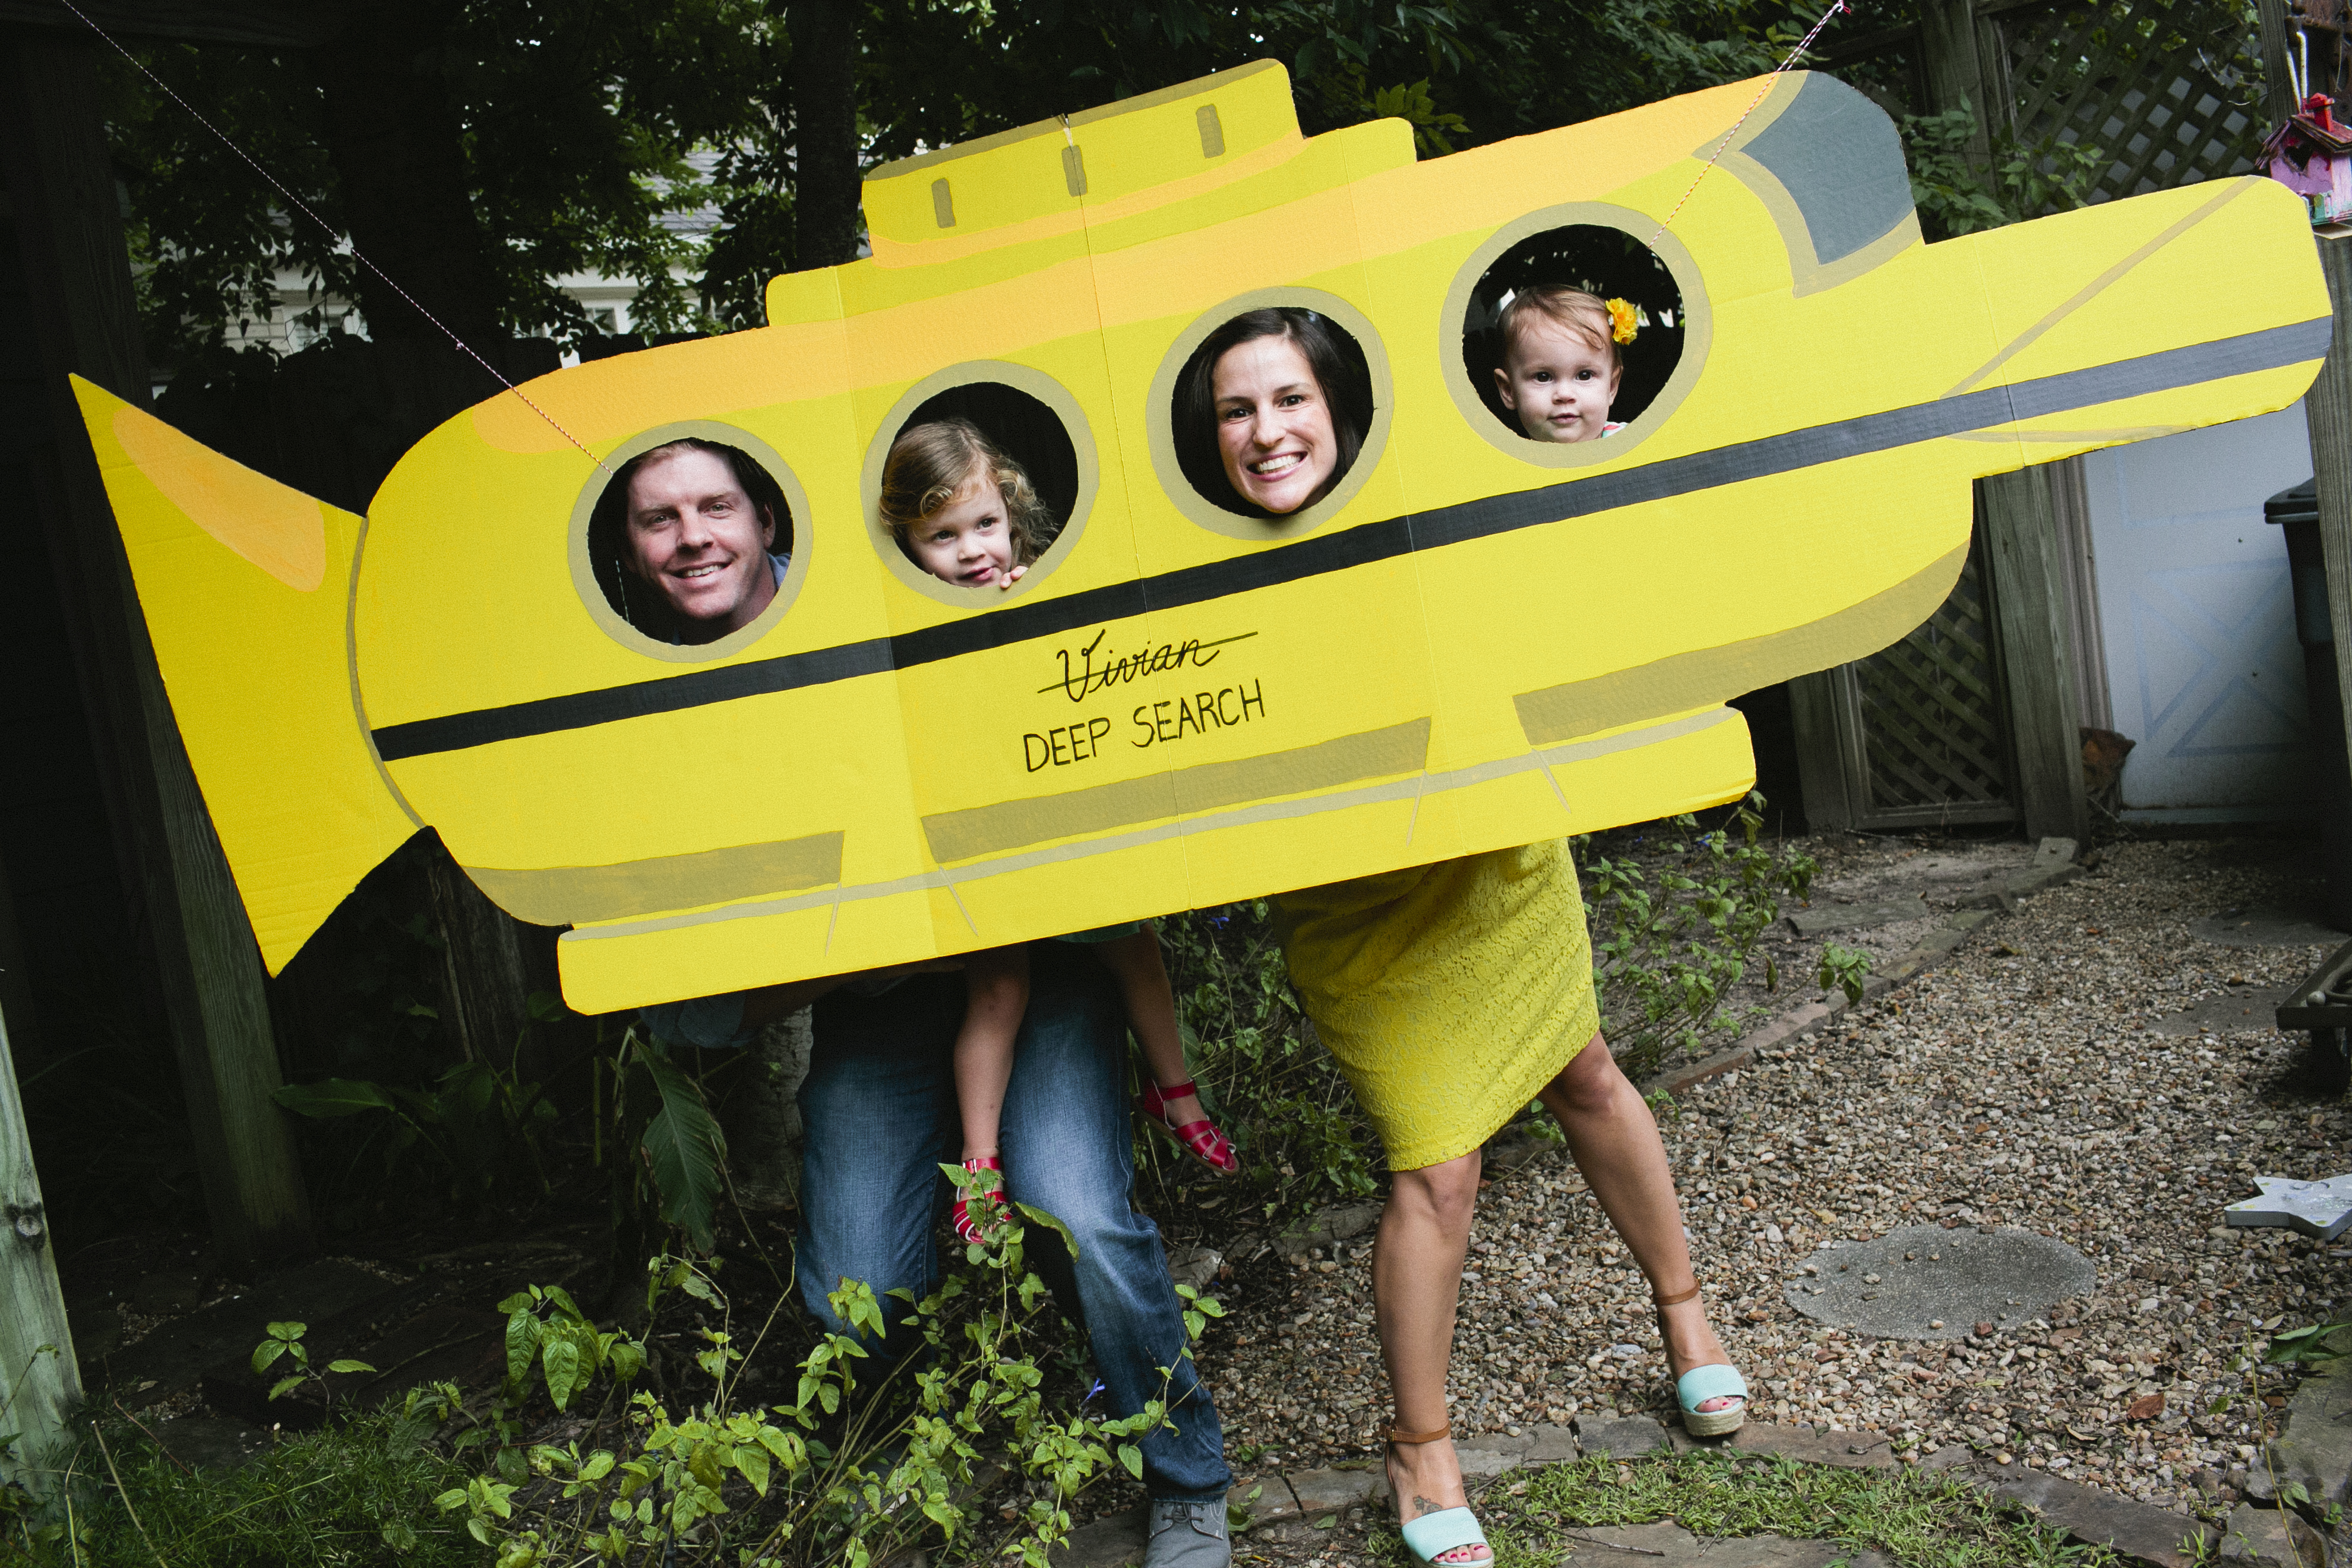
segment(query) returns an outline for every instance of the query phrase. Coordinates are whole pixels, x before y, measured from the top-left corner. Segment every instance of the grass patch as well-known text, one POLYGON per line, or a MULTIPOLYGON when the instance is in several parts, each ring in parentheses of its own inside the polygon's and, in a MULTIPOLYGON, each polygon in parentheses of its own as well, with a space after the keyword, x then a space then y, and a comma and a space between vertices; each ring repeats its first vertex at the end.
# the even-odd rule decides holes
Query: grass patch
POLYGON ((446 1568, 484 1563, 489 1554, 467 1534, 463 1522, 434 1506, 436 1493, 467 1481, 470 1472, 429 1447, 433 1424, 386 1412, 358 1415, 321 1432, 286 1438, 240 1469, 187 1469, 133 1427, 109 1422, 103 1452, 89 1432, 56 1462, 69 1477, 71 1541, 65 1538, 68 1510, 60 1505, 45 1519, 14 1518, 0 1539, 0 1564, 127 1568, 161 1563, 175 1568, 446 1568))
MULTIPOLYGON (((1670 1519, 1700 1537, 1725 1538, 1772 1533, 1792 1540, 1823 1540, 1853 1551, 1876 1550, 1906 1568, 2108 1568, 2124 1561, 2107 1548, 2068 1543, 2063 1532, 2021 1518, 1954 1477, 1906 1469, 1855 1469, 1802 1465, 1781 1457, 1753 1457, 1710 1451, 1623 1461, 1597 1457, 1507 1476, 1474 1500, 1501 1568, 1556 1568, 1563 1558, 1624 1568, 1642 1559, 1575 1539, 1596 1527, 1638 1525, 1670 1519)), ((1384 1562, 1402 1565, 1413 1563, 1392 1524, 1371 1531, 1371 1548, 1384 1562)))

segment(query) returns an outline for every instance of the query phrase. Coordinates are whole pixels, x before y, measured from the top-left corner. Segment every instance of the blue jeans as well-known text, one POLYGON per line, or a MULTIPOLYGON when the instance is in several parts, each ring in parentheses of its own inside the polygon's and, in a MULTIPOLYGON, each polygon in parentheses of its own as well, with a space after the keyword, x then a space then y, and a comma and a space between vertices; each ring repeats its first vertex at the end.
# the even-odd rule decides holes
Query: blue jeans
MULTIPOLYGON (((1144 1479, 1154 1500, 1219 1500, 1233 1482, 1212 1397, 1183 1354, 1186 1336, 1155 1223, 1130 1207, 1133 1179, 1124 1013, 1108 972, 1081 947, 1045 942, 1032 946, 1032 991, 1002 1112, 1001 1139, 1009 1196, 1061 1218, 1076 1240, 1077 1260, 1046 1227, 1029 1225, 1024 1243, 1030 1261, 1087 1336, 1114 1414, 1123 1417, 1164 1395, 1172 1423, 1143 1439, 1144 1479)), ((798 1262, 801 1293, 811 1310, 837 1331, 843 1327, 825 1298, 845 1279, 864 1280, 878 1296, 896 1288, 927 1295, 940 1275, 933 1237, 950 1187, 939 1169, 961 1152, 950 1051, 965 1002, 960 975, 915 976, 877 997, 835 992, 815 1005, 811 1067, 798 1098, 806 1128, 798 1262)), ((894 1328, 908 1313, 904 1303, 884 1297, 894 1328)), ((890 1350, 903 1352, 905 1335, 893 1334, 890 1350)))

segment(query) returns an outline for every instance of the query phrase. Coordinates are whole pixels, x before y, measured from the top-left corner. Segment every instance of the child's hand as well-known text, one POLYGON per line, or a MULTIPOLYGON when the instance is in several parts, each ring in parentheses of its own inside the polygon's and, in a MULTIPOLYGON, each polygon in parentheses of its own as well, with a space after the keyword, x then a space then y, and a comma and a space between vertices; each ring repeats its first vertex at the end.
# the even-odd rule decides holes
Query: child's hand
POLYGON ((1001 590, 1008 590, 1024 575, 1027 569, 1025 565, 1015 564, 1007 572, 998 575, 997 584, 1001 590))

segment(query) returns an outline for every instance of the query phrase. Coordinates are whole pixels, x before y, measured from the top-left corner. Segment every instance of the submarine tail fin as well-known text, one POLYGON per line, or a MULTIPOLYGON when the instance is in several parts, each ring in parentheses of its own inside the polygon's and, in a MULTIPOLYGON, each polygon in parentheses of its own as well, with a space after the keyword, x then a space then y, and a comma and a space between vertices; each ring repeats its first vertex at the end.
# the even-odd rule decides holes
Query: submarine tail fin
POLYGON ((121 531, 161 673, 190 759, 270 973, 278 973, 361 879, 421 826, 390 786, 357 713, 349 639, 351 585, 364 521, 233 462, 133 405, 76 376, 72 383, 121 531))

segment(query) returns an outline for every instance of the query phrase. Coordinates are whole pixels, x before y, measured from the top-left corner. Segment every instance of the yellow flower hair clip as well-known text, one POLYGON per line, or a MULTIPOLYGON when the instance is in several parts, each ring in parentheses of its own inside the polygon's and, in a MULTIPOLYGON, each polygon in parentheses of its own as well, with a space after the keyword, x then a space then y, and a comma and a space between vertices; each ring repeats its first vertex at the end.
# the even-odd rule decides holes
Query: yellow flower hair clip
POLYGON ((1638 329, 1639 322, 1637 311, 1630 302, 1621 298, 1611 298, 1604 302, 1612 323, 1612 335, 1615 342, 1621 345, 1629 344, 1634 341, 1638 329))

